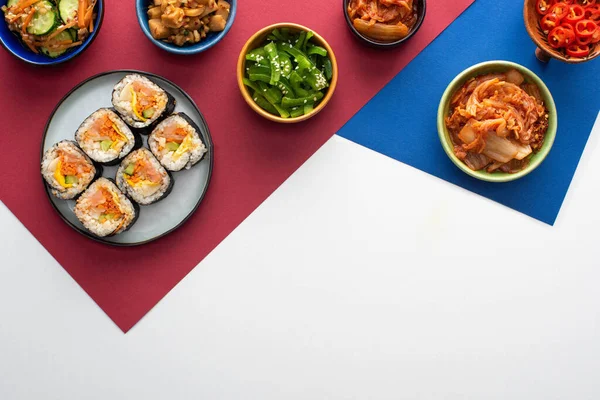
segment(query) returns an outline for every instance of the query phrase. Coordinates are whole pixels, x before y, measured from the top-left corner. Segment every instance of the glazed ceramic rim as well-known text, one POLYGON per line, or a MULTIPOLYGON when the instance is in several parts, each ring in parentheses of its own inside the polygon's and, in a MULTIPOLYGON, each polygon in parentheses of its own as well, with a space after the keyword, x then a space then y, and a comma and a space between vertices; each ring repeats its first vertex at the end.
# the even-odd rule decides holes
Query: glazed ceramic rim
POLYGON ((73 93, 86 84, 94 80, 108 75, 121 73, 128 74, 140 74, 147 77, 159 79, 171 85, 183 95, 189 101, 200 117, 202 123, 206 128, 207 143, 205 143, 207 150, 207 154, 209 165, 207 177, 207 182, 196 204, 190 212, 182 221, 172 228, 158 235, 146 240, 137 242, 127 243, 112 242, 105 239, 93 235, 87 231, 77 226, 67 219, 57 207, 52 200, 53 197, 43 177, 41 179, 45 191, 49 201, 52 206, 64 222, 76 231, 82 235, 97 242, 112 246, 121 247, 132 247, 146 244, 159 239, 175 231, 188 221, 197 210, 202 202, 210 185, 212 175, 214 159, 214 146, 208 125, 203 115, 194 101, 186 92, 177 85, 171 81, 158 75, 147 72, 135 70, 112 70, 94 75, 81 82, 71 89, 57 104, 51 114, 45 127, 41 142, 40 163, 45 153, 44 148, 49 127, 57 111, 60 107, 73 93))
POLYGON ((74 59, 84 53, 94 41, 99 34, 99 32, 103 24, 104 16, 104 0, 98 0, 98 9, 99 13, 97 17, 97 24, 88 41, 80 46, 78 50, 71 52, 71 54, 62 60, 56 60, 49 58, 50 62, 41 62, 29 60, 13 52, 5 43, 4 38, 0 37, 0 43, 4 49, 5 49, 16 58, 31 65, 42 66, 52 66, 59 65, 74 59))
POLYGON ((540 40, 536 34, 536 28, 529 25, 526 18, 528 13, 532 13, 538 15, 536 10, 530 8, 535 8, 535 2, 529 3, 528 0, 524 0, 523 16, 525 27, 531 39, 538 48, 538 49, 559 61, 570 64, 578 64, 593 60, 600 55, 600 44, 596 44, 598 47, 598 51, 593 57, 580 58, 576 57, 566 58, 565 55, 540 40), (531 3, 534 7, 529 7, 531 3))
POLYGON ((347 25, 353 34, 362 41, 372 47, 386 49, 394 48, 405 42, 414 36, 421 27, 426 16, 427 8, 427 0, 416 0, 422 2, 422 6, 420 10, 418 10, 418 16, 416 24, 406 37, 393 42, 384 42, 376 40, 362 34, 354 27, 347 10, 348 4, 350 0, 342 0, 343 11, 347 25))
POLYGON ((148 21, 147 14, 143 13, 144 7, 143 3, 149 3, 149 0, 136 0, 136 11, 138 23, 144 34, 153 44, 162 49, 173 54, 184 55, 191 55, 201 53, 213 47, 221 41, 227 34, 233 25, 237 11, 237 1, 231 5, 230 13, 225 27, 223 31, 216 33, 220 36, 211 43, 206 44, 201 41, 194 45, 190 46, 174 47, 152 37, 151 33, 144 23, 148 21))
POLYGON ((546 158, 552 147, 557 133, 558 121, 556 106, 550 91, 545 84, 537 75, 527 68, 519 64, 507 61, 496 60, 477 64, 461 72, 448 86, 442 96, 438 110, 437 121, 438 135, 443 149, 453 163, 465 173, 477 179, 490 182, 509 182, 523 177, 535 170, 546 158), (453 94, 470 78, 495 71, 497 72, 515 69, 524 74, 526 80, 536 84, 542 94, 549 117, 549 125, 542 149, 533 156, 535 157, 525 169, 513 174, 498 172, 489 173, 485 171, 473 171, 454 154, 452 142, 444 120, 449 112, 450 100, 453 94), (480 72, 483 68, 487 71, 480 72))
POLYGON ((338 76, 338 69, 337 60, 332 48, 326 40, 315 31, 302 25, 284 22, 285 23, 277 23, 263 28, 251 36, 244 45, 239 55, 237 67, 237 79, 239 88, 242 95, 247 104, 257 113, 265 118, 275 122, 291 124, 301 122, 312 118, 325 108, 331 99, 337 86, 338 76), (330 59, 332 63, 332 78, 327 93, 323 99, 315 109, 307 114, 294 118, 283 118, 270 113, 262 109, 253 101, 252 97, 243 82, 246 61, 245 57, 248 51, 257 47, 263 43, 256 43, 259 38, 264 35, 277 28, 288 28, 300 31, 310 31, 314 34, 313 38, 321 45, 326 48, 330 59))

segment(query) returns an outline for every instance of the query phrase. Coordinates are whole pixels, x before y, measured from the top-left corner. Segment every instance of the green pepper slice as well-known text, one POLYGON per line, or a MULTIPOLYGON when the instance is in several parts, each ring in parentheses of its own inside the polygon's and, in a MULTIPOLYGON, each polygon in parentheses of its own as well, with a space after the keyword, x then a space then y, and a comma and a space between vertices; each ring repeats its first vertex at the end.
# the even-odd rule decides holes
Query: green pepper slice
POLYGON ((250 67, 248 72, 249 78, 252 81, 260 81, 268 83, 270 83, 271 77, 271 69, 267 67, 261 66, 253 66, 255 67, 250 67))
POLYGON ((271 42, 263 48, 267 54, 270 61, 271 73, 271 78, 269 83, 274 86, 278 82, 281 75, 281 70, 278 59, 279 58, 279 54, 277 50, 275 43, 271 42))
POLYGON ((266 53, 264 49, 265 48, 258 48, 251 51, 246 54, 246 60, 251 61, 253 61, 263 65, 269 65, 269 61, 266 53))
POLYGON ((278 113, 277 109, 270 104, 264 97, 257 92, 255 92, 253 96, 253 99, 256 104, 263 109, 272 114, 278 114, 278 113))
POLYGON ((301 97, 305 97, 309 95, 309 92, 303 88, 302 87, 303 80, 301 76, 295 71, 293 71, 290 76, 290 83, 296 95, 301 97))
POLYGON ((319 92, 310 95, 306 97, 302 97, 294 99, 286 96, 282 99, 281 103, 282 107, 286 108, 290 108, 300 106, 304 107, 307 103, 315 103, 320 100, 324 97, 323 93, 319 92))
POLYGON ((310 46, 309 48, 308 46, 307 53, 309 55, 317 55, 322 57, 326 57, 327 55, 327 50, 324 48, 320 46, 310 46))

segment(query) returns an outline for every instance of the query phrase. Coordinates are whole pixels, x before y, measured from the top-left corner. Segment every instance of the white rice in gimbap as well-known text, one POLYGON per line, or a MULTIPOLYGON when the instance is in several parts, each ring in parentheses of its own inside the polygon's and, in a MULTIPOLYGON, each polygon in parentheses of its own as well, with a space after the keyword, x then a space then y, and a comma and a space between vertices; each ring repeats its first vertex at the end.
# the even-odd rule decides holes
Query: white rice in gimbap
POLYGON ((197 128, 189 118, 183 114, 174 114, 158 124, 149 137, 148 144, 152 152, 160 162, 167 170, 174 171, 179 171, 184 168, 188 169, 200 161, 203 157, 207 150, 201 139, 197 128))
POLYGON ((146 128, 163 116, 174 100, 170 98, 166 91, 146 77, 138 74, 131 74, 126 76, 115 85, 112 95, 112 103, 114 107, 128 125, 134 128, 146 128))
POLYGON ((144 148, 140 148, 129 155, 122 161, 117 173, 116 178, 119 189, 125 193, 135 201, 142 205, 148 205, 160 200, 168 195, 172 187, 173 183, 169 174, 148 149, 144 148))
POLYGON ((128 229, 137 218, 137 211, 134 205, 118 188, 111 180, 104 178, 98 178, 78 199, 74 211, 76 216, 88 231, 99 237, 104 237, 118 234, 128 229))
POLYGON ((104 108, 98 110, 92 114, 84 121, 76 132, 75 137, 79 145, 89 157, 98 162, 103 163, 109 163, 122 158, 129 154, 135 146, 136 139, 130 129, 116 113, 109 109, 104 108))
POLYGON ((73 141, 61 141, 53 146, 44 154, 41 166, 41 172, 53 195, 58 198, 67 200, 74 198, 85 190, 95 177, 98 171, 92 162, 73 141))

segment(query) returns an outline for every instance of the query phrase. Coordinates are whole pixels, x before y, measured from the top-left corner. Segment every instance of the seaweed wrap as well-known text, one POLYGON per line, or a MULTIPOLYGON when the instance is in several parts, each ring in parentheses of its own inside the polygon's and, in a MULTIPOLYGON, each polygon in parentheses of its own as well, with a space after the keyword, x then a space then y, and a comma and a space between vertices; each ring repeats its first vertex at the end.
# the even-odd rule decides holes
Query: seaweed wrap
POLYGON ((170 174, 160 163, 148 149, 144 148, 140 148, 132 153, 123 160, 117 171, 116 178, 118 188, 140 205, 150 205, 165 198, 171 191, 173 187, 174 181, 170 174))
POLYGON ((153 126, 165 117, 174 111, 176 103, 174 97, 158 85, 146 77, 138 74, 129 74, 116 84, 112 93, 112 104, 116 110, 127 124, 133 129, 143 134, 149 134, 153 126))
POLYGON ((80 147, 92 160, 105 165, 116 165, 128 154, 136 148, 141 147, 142 143, 141 137, 137 134, 134 134, 127 125, 113 110, 107 108, 103 108, 96 111, 87 117, 75 133, 75 138, 80 147))
POLYGON ((82 193, 90 184, 95 179, 101 175, 103 167, 94 165, 93 161, 72 141, 64 140, 52 146, 42 157, 41 172, 43 177, 52 194, 57 198, 65 200, 73 199, 82 193))
POLYGON ((119 234, 130 228, 135 222, 139 215, 139 206, 131 201, 123 194, 112 180, 103 177, 96 180, 77 200, 74 210, 75 215, 89 232, 98 237, 107 237, 119 234))
POLYGON ((204 156, 207 152, 207 148, 201 139, 199 127, 186 115, 182 113, 178 113, 170 116, 156 126, 150 135, 148 141, 149 148, 155 156, 166 169, 170 171, 179 171, 183 169, 189 169, 203 159, 204 156))

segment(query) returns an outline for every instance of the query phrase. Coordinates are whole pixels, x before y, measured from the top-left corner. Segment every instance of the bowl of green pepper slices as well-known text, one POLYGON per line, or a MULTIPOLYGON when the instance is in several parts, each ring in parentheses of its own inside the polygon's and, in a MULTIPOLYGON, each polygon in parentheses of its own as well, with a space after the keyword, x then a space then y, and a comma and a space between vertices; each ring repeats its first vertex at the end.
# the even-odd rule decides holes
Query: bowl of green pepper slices
POLYGON ((237 76, 239 88, 244 99, 255 112, 270 120, 283 123, 294 123, 306 120, 317 114, 327 105, 335 90, 338 77, 337 61, 329 44, 319 35, 310 29, 300 25, 291 23, 278 23, 264 28, 253 35, 246 43, 239 56, 237 76))

